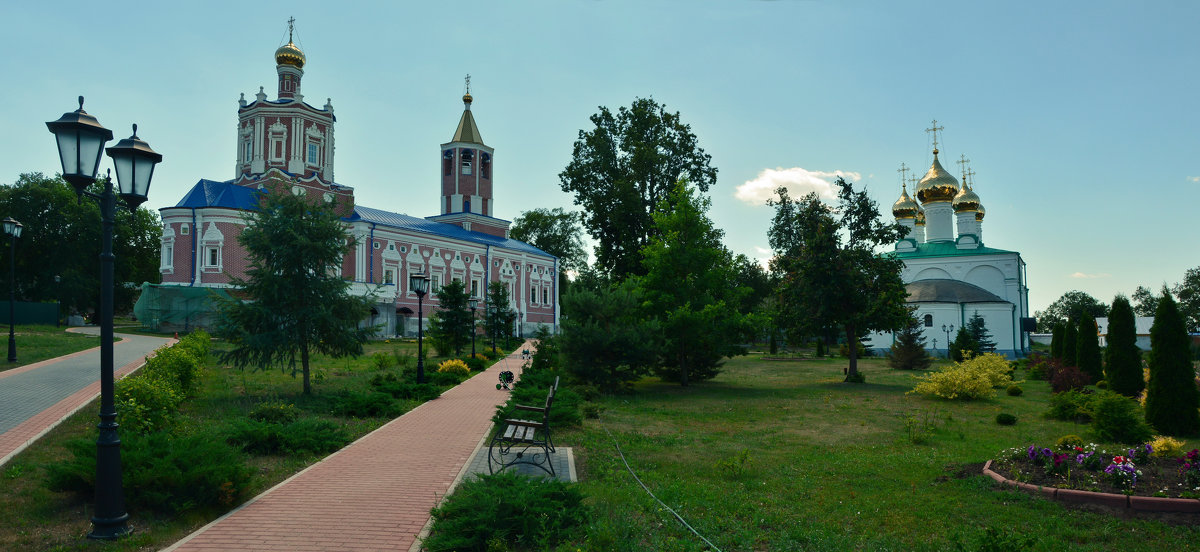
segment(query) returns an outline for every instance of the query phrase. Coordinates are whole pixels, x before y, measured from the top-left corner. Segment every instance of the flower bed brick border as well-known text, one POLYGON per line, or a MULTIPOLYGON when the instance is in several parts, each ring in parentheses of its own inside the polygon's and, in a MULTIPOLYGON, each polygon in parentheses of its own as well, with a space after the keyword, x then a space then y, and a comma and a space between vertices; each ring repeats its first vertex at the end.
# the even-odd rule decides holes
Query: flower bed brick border
POLYGON ((1048 499, 1077 504, 1091 504, 1142 512, 1164 512, 1200 514, 1200 499, 1135 496, 1054 488, 1018 482, 1007 478, 990 469, 992 461, 988 460, 983 467, 983 473, 1001 485, 1017 488, 1048 499))

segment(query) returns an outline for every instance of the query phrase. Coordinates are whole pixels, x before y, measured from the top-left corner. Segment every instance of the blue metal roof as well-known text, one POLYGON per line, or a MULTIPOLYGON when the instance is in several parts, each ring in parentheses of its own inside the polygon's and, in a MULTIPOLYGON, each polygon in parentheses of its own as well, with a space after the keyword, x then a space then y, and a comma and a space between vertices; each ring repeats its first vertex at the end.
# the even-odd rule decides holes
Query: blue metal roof
POLYGON ((466 230, 461 227, 445 223, 436 222, 421 218, 355 205, 354 215, 344 220, 351 222, 363 221, 420 233, 430 234, 453 239, 488 245, 555 258, 554 256, 522 241, 466 230))
MULTIPOLYGON (((524 242, 517 240, 466 230, 458 226, 356 205, 352 216, 344 218, 347 222, 364 222, 453 239, 498 247, 554 258, 554 256, 524 242)), ((249 187, 235 184, 231 181, 221 182, 201 179, 175 207, 180 208, 194 208, 217 207, 251 211, 258 210, 258 191, 249 187)))

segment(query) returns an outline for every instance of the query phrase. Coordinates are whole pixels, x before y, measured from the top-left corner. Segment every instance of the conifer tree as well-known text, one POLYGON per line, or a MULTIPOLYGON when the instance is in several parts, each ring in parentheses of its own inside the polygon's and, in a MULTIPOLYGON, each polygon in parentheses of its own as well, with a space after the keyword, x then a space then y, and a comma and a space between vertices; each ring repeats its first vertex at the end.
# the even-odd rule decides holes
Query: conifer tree
POLYGON ((1105 373, 1110 390, 1131 397, 1136 397, 1144 388, 1145 384, 1142 373, 1140 353, 1136 343, 1135 315, 1129 300, 1122 295, 1118 295, 1113 301, 1108 320, 1107 346, 1105 354, 1105 373))
POLYGON ((907 370, 926 369, 930 366, 931 360, 925 345, 926 341, 923 333, 924 325, 920 319, 910 314, 910 321, 895 334, 896 340, 891 349, 891 355, 889 359, 889 365, 894 369, 903 369, 907 370))
POLYGON ((968 327, 961 327, 956 334, 955 338, 949 348, 949 355, 951 359, 957 362, 961 362, 967 358, 977 356, 980 350, 979 344, 974 338, 968 327))
POLYGON ((1189 356, 1188 337, 1183 317, 1169 291, 1164 288, 1162 297, 1159 301, 1155 313, 1155 320, 1151 330, 1151 352, 1148 360, 1150 375, 1145 405, 1146 421, 1162 434, 1178 436, 1195 434, 1200 429, 1200 398, 1189 356))
POLYGON ((1051 357, 1057 360, 1062 360, 1063 346, 1063 342, 1065 338, 1065 326, 1062 322, 1054 324, 1053 329, 1051 347, 1051 357))
POLYGON ((992 340, 992 336, 987 329, 985 319, 976 311, 966 324, 966 328, 977 346, 974 353, 987 352, 994 352, 996 346, 996 342, 992 340))
POLYGON ((1078 367, 1077 360, 1078 323, 1077 319, 1071 319, 1065 325, 1063 343, 1061 348, 1060 359, 1063 366, 1078 367))
POLYGON ((430 338, 440 355, 447 356, 451 354, 460 355, 471 339, 471 334, 474 330, 474 320, 468 304, 469 294, 462 280, 453 280, 434 292, 438 300, 438 310, 430 312, 428 331, 430 338))
POLYGON ((1098 342, 1098 329, 1094 318, 1090 317, 1080 318, 1075 347, 1077 367, 1084 373, 1088 375, 1094 383, 1104 378, 1101 362, 1101 355, 1098 342))

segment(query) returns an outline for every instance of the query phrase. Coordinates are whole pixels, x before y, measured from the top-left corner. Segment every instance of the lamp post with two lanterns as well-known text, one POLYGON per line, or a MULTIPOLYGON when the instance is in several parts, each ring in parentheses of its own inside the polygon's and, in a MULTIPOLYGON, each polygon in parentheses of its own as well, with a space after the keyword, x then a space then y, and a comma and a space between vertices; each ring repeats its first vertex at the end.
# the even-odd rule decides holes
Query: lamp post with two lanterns
POLYGON ((430 281, 429 278, 422 274, 411 274, 409 282, 410 290, 414 292, 418 297, 418 349, 417 372, 417 384, 424 383, 424 366, 423 343, 423 298, 427 294, 430 281))
POLYGON ((112 158, 117 174, 118 192, 126 207, 133 211, 146 200, 155 165, 162 160, 162 156, 152 150, 146 142, 137 137, 137 124, 133 125, 133 135, 106 149, 104 145, 114 137, 112 131, 100 125, 97 119, 83 110, 84 98, 79 96, 79 110, 63 114, 58 120, 46 123, 48 128, 56 137, 62 169, 62 177, 74 187, 79 198, 88 197, 99 202, 102 220, 101 287, 100 301, 101 401, 98 429, 95 496, 95 509, 89 539, 115 539, 129 532, 121 479, 120 443, 114 401, 113 318, 114 258, 112 247, 115 213, 117 202, 110 171, 102 180, 104 190, 98 194, 87 190, 96 181, 96 174, 103 152, 112 158))
POLYGON ((12 363, 17 361, 17 353, 14 328, 15 324, 15 256, 16 240, 21 236, 23 225, 16 220, 10 217, 6 217, 3 221, 3 226, 5 233, 11 236, 10 259, 10 299, 8 353, 7 361, 12 363))
POLYGON ((951 342, 949 334, 954 331, 955 328, 953 324, 948 325, 942 325, 942 329, 946 333, 947 359, 950 355, 949 348, 951 342))

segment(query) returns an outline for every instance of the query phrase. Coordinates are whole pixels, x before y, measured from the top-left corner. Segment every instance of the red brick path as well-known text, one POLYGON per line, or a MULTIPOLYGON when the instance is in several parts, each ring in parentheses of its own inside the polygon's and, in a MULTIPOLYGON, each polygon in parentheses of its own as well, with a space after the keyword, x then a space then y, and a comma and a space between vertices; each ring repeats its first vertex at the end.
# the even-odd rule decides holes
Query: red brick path
POLYGON ((289 552, 346 551, 405 551, 414 548, 419 533, 429 520, 431 511, 453 488, 468 461, 490 427, 495 408, 507 399, 508 392, 495 390, 499 372, 510 369, 519 375, 521 363, 518 351, 469 380, 396 419, 287 480, 165 550, 169 552, 200 551, 285 551, 289 552))

